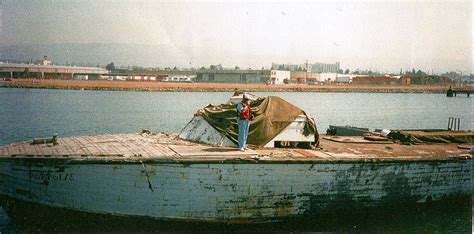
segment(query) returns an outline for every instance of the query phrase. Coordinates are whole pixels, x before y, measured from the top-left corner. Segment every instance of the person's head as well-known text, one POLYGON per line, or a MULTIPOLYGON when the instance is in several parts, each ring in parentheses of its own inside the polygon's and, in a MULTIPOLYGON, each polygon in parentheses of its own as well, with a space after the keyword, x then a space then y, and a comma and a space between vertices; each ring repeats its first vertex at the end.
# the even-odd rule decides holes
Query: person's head
POLYGON ((242 101, 245 102, 249 102, 249 98, 250 99, 249 95, 244 93, 243 96, 242 101))

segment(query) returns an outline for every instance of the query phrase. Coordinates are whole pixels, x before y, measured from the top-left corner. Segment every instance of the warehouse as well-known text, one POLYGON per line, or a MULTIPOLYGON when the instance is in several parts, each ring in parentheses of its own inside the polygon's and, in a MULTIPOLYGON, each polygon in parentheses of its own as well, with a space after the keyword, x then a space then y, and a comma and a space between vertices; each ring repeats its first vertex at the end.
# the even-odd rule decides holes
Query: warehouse
POLYGON ((108 73, 108 71, 104 69, 95 67, 87 67, 65 66, 47 65, 27 64, 5 63, 0 63, 0 78, 26 78, 49 79, 74 79, 75 76, 80 77, 87 76, 91 79, 98 79, 100 76, 108 73))
POLYGON ((197 72, 196 82, 223 83, 263 83, 267 82, 267 76, 265 75, 263 70, 217 70, 211 69, 213 70, 201 70, 197 72))

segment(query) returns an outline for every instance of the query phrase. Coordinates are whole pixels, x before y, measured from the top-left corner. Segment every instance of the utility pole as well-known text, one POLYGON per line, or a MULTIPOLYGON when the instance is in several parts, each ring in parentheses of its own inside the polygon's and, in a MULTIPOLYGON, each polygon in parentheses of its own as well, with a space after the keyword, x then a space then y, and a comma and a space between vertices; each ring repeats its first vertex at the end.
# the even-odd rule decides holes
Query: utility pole
POLYGON ((305 67, 306 74, 304 75, 306 75, 305 78, 305 82, 303 83, 307 83, 308 77, 308 60, 306 60, 305 67))
POLYGON ((455 70, 460 72, 460 77, 458 82, 458 86, 461 86, 462 82, 462 71, 459 69, 457 69, 455 70))

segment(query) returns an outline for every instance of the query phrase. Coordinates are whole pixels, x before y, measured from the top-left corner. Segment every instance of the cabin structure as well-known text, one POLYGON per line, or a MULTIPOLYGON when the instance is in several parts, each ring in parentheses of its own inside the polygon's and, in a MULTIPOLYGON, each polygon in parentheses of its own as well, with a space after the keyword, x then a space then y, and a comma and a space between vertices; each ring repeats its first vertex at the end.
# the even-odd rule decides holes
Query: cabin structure
MULTIPOLYGON (((279 97, 272 96, 261 98, 254 95, 250 95, 252 100, 251 105, 251 110, 255 117, 251 122, 249 132, 248 140, 247 144, 257 148, 288 147, 311 148, 318 144, 319 137, 314 120, 302 110, 279 97)), ((178 136, 183 139, 195 142, 219 146, 236 147, 238 138, 236 105, 242 98, 242 93, 236 92, 227 103, 215 106, 209 105, 197 111, 192 119, 183 129, 178 136)))

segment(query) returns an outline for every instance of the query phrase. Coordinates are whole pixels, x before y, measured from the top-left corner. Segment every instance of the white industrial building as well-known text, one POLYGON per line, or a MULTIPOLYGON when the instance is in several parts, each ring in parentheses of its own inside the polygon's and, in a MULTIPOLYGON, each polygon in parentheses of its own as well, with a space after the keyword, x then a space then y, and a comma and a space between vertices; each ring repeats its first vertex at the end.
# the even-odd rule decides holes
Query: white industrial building
POLYGON ((291 75, 290 71, 278 70, 271 70, 270 75, 270 83, 273 84, 284 84, 284 80, 286 79, 289 81, 291 77, 291 75))

